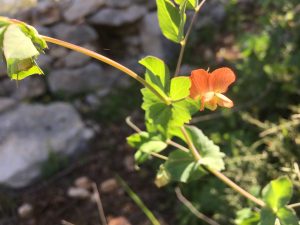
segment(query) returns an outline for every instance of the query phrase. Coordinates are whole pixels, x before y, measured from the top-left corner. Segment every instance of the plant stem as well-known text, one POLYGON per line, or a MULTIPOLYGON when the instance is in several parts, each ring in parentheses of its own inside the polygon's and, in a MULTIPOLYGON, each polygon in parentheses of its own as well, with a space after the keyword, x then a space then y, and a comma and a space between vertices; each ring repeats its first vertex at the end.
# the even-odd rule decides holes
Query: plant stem
POLYGON ((174 75, 175 77, 178 76, 182 62, 185 49, 187 41, 189 37, 192 30, 194 24, 203 5, 206 1, 207 0, 202 0, 200 4, 196 7, 195 11, 190 24, 188 28, 187 32, 184 39, 180 42, 181 47, 179 56, 176 68, 175 75, 174 75))
POLYGON ((189 149, 171 140, 167 140, 166 144, 167 142, 167 144, 175 147, 178 148, 178 149, 188 153, 189 151, 189 149))
MULTIPOLYGON (((252 195, 248 192, 235 183, 226 176, 220 172, 209 168, 207 167, 205 167, 208 171, 214 175, 230 187, 245 197, 259 205, 259 206, 264 207, 265 205, 265 203, 261 200, 252 195)), ((202 160, 201 159, 201 157, 198 151, 195 147, 191 139, 188 135, 184 126, 182 126, 181 129, 182 132, 190 149, 191 153, 192 153, 196 161, 202 160)))
POLYGON ((300 207, 300 201, 299 203, 294 203, 287 206, 290 208, 295 208, 300 207))
POLYGON ((137 74, 128 68, 113 60, 109 58, 95 52, 79 46, 61 40, 46 36, 41 36, 44 40, 50 43, 56 44, 64 47, 81 53, 96 59, 112 66, 121 71, 125 73, 136 80, 142 84, 151 91, 165 103, 165 104, 170 105, 171 101, 168 97, 161 94, 151 85, 147 82, 141 77, 137 74))
POLYGON ((182 125, 181 130, 186 140, 190 150, 196 161, 198 161, 202 158, 201 157, 198 151, 194 145, 187 132, 184 126, 183 127, 182 125))

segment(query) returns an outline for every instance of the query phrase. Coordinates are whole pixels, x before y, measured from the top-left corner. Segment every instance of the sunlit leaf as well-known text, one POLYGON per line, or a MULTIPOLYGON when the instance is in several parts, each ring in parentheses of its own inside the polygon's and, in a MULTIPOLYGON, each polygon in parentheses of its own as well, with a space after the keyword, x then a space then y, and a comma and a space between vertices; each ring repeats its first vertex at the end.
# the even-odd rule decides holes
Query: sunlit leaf
POLYGON ((156 0, 157 4, 158 14, 158 19, 161 30, 165 37, 174 42, 179 43, 183 40, 184 36, 183 35, 183 27, 182 25, 185 21, 185 13, 183 17, 180 13, 180 9, 173 4, 170 0, 156 0))
POLYGON ((190 93, 191 82, 189 78, 190 77, 185 77, 181 76, 183 77, 176 77, 171 80, 170 96, 173 101, 176 101, 188 97, 190 93))
POLYGON ((268 206, 275 212, 279 209, 287 205, 290 200, 292 196, 293 190, 292 183, 288 177, 284 176, 272 181, 263 189, 262 193, 263 199, 268 206))
POLYGON ((281 225, 299 225, 297 216, 293 210, 286 207, 282 207, 284 208, 280 208, 277 213, 276 213, 281 225))
POLYGON ((185 2, 187 2, 187 8, 190 9, 194 9, 198 6, 199 2, 199 0, 175 0, 176 3, 180 5, 185 2))

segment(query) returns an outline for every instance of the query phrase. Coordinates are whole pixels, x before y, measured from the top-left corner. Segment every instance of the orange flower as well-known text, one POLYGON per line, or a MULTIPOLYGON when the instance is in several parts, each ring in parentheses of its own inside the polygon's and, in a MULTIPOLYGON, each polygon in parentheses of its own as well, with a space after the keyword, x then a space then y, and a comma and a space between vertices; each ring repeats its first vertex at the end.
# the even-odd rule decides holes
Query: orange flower
POLYGON ((211 73, 202 69, 192 71, 190 78, 191 80, 190 97, 194 99, 201 99, 201 106, 200 111, 203 111, 205 107, 211 110, 215 110, 218 106, 230 108, 234 105, 232 101, 224 95, 223 95, 227 90, 230 84, 234 82, 236 78, 234 73, 230 68, 224 67, 215 70, 211 73))

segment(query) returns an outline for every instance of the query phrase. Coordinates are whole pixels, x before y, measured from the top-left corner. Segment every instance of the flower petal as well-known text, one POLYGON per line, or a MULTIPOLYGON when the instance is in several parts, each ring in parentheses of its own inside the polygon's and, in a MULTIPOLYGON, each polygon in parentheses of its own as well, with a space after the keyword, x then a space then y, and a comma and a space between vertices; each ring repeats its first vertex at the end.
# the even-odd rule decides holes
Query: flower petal
POLYGON ((209 101, 205 103, 205 108, 207 108, 211 110, 212 111, 216 110, 218 103, 218 98, 216 96, 212 96, 214 97, 209 101))
MULTIPOLYGON (((213 92, 208 92, 204 94, 201 98, 201 104, 200 111, 203 111, 205 107, 206 103, 207 103, 213 100, 214 96, 215 93, 213 92)), ((215 105, 217 105, 217 100, 216 103, 215 105)))
POLYGON ((235 81, 236 77, 233 71, 230 69, 226 67, 225 67, 214 70, 210 75, 209 80, 209 85, 212 90, 217 93, 225 93, 227 90, 229 85, 233 83, 235 81))
POLYGON ((229 98, 222 94, 217 93, 215 94, 217 98, 217 104, 222 107, 230 108, 234 106, 234 105, 233 101, 229 99, 229 98))
POLYGON ((193 98, 202 97, 203 95, 209 91, 209 82, 208 84, 209 77, 209 73, 203 69, 193 70, 190 77, 191 81, 190 95, 192 99, 193 98))

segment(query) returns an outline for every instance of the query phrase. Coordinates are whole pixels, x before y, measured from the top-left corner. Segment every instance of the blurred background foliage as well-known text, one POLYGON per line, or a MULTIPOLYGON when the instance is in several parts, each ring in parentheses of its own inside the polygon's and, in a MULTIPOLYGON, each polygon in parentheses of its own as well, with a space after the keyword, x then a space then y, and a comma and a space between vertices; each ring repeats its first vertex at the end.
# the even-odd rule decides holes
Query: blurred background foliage
MULTIPOLYGON (((223 110, 196 117, 193 122, 205 131, 221 148, 227 154, 225 174, 230 177, 253 194, 259 196, 262 188, 268 181, 282 175, 287 175, 293 180, 294 188, 294 201, 300 200, 300 175, 299 171, 300 153, 300 134, 299 130, 300 118, 300 13, 300 0, 269 0, 243 1, 231 0, 226 2, 226 18, 221 24, 213 25, 209 24, 195 31, 189 45, 185 60, 193 65, 210 66, 211 70, 220 66, 230 65, 235 69, 237 76, 237 81, 231 89, 229 95, 235 102, 234 110, 223 110)), ((246 207, 256 207, 212 177, 207 177, 192 184, 182 186, 184 195, 203 213, 214 218, 221 224, 241 224, 231 218, 236 218, 236 212, 246 207)), ((194 217, 183 205, 179 210, 178 218, 179 224, 207 224, 194 217)), ((246 216, 247 211, 243 210, 238 213, 240 217, 246 216)))

